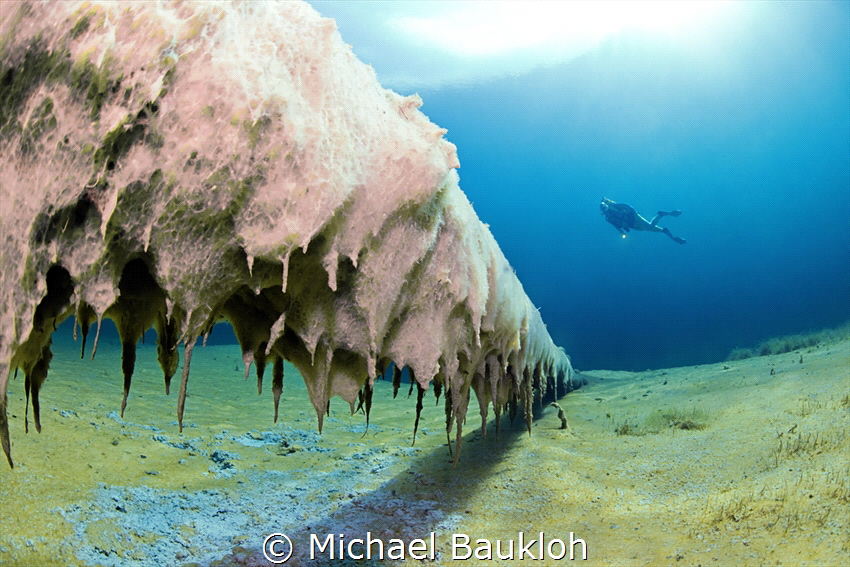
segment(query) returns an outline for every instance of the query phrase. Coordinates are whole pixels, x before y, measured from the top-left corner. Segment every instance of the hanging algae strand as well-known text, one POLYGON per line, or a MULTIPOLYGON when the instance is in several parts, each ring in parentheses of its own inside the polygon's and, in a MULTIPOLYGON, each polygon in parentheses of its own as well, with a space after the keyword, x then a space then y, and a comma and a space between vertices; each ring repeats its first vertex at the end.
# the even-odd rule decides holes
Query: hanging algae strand
POLYGON ((68 2, 40 3, 0 2, 0 416, 0 443, 12 466, 6 393, 10 374, 22 370, 36 428, 40 430, 39 395, 51 364, 51 333, 62 320, 74 314, 82 334, 83 352, 91 324, 114 320, 122 342, 120 412, 132 411, 131 387, 138 339, 152 326, 158 334, 157 353, 167 392, 178 365, 178 344, 185 345, 176 414, 182 430, 193 345, 220 320, 232 324, 247 369, 254 364, 260 393, 266 364, 271 364, 275 420, 283 384, 283 361, 290 361, 302 374, 321 428, 331 397, 337 396, 370 414, 374 381, 391 369, 395 393, 407 368, 416 402, 415 436, 425 393, 431 388, 445 404, 447 436, 455 427, 454 458, 458 458, 470 392, 477 396, 484 425, 488 409, 514 416, 520 406, 530 425, 532 404, 548 392, 561 395, 576 385, 567 355, 557 348, 494 239, 458 186, 456 149, 418 108, 422 101, 381 88, 372 69, 355 58, 330 19, 323 18, 306 3, 206 2, 68 2))

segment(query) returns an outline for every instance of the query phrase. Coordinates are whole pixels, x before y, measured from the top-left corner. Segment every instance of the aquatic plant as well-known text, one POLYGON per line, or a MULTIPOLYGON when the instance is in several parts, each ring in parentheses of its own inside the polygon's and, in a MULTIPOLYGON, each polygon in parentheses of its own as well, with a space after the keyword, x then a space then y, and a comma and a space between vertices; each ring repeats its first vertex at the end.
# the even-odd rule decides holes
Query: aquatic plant
POLYGON ((630 417, 620 421, 615 420, 614 432, 619 435, 638 435, 657 434, 669 429, 688 430, 702 430, 708 426, 710 419, 709 411, 696 407, 689 409, 673 408, 657 408, 642 419, 635 417, 630 417))
POLYGON ((734 348, 727 357, 727 361, 741 360, 758 356, 766 356, 786 353, 805 348, 815 347, 819 345, 833 343, 850 338, 850 320, 839 327, 809 333, 789 335, 766 339, 753 349, 747 348, 734 348))
POLYGON ((747 534, 764 530, 771 532, 780 531, 784 533, 794 530, 813 532, 847 525, 850 500, 850 482, 844 472, 830 468, 825 471, 806 470, 791 481, 783 480, 775 485, 767 483, 733 491, 726 495, 720 495, 707 501, 701 523, 712 530, 737 530, 747 534))
POLYGON ((808 400, 804 400, 804 412, 795 414, 806 420, 776 434, 774 443, 763 460, 763 469, 753 482, 745 483, 730 492, 707 501, 702 521, 703 525, 711 529, 740 530, 746 533, 763 530, 787 532, 797 530, 811 532, 822 530, 843 530, 850 521, 850 481, 847 475, 847 456, 850 452, 850 436, 840 420, 832 419, 830 414, 844 411, 841 400, 833 400, 834 404, 822 403, 805 405, 808 400), (791 471, 800 471, 790 478, 786 473, 791 471), (815 413, 831 412, 814 418, 815 413))
POLYGON ((614 432, 618 435, 637 435, 641 434, 636 426, 629 422, 630 421, 626 421, 619 424, 614 428, 614 432))
POLYGON ((690 409, 674 408, 660 408, 650 414, 645 421, 644 426, 648 431, 658 432, 664 429, 697 430, 705 429, 708 425, 709 421, 709 412, 704 409, 695 406, 690 409))

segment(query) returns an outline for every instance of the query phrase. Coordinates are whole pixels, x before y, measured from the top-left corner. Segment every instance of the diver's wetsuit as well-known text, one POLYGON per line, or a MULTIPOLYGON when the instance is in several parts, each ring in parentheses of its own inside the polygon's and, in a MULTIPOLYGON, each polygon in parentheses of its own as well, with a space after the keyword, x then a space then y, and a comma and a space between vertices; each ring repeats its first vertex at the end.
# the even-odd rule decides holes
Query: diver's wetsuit
POLYGON ((627 232, 634 228, 637 222, 638 215, 634 208, 627 204, 621 203, 608 204, 608 207, 604 214, 607 221, 617 228, 627 232))

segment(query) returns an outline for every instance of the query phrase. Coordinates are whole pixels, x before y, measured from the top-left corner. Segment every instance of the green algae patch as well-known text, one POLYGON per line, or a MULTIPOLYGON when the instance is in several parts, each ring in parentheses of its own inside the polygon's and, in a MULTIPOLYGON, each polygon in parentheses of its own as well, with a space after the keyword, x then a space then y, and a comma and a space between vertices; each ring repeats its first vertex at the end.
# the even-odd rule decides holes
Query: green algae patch
MULTIPOLYGON (((119 92, 122 79, 121 75, 115 76, 109 70, 111 62, 108 57, 99 67, 91 63, 86 56, 82 56, 77 62, 72 62, 69 52, 65 49, 49 52, 39 42, 35 41, 28 46, 23 55, 14 53, 0 53, 0 60, 18 60, 16 64, 0 64, 0 139, 23 133, 25 138, 30 139, 32 135, 27 136, 27 126, 22 124, 20 114, 24 104, 35 90, 42 85, 67 85, 73 93, 83 101, 90 114, 92 121, 98 120, 105 101, 119 92)), ((24 152, 33 150, 24 141, 24 152)), ((40 105, 37 111, 44 112, 44 107, 40 105)), ((49 104, 52 111, 52 99, 49 104)))
POLYGON ((77 39, 81 35, 88 31, 92 18, 95 12, 91 11, 79 19, 70 30, 69 35, 71 39, 77 39))
POLYGON ((43 151, 44 147, 41 141, 43 136, 56 129, 57 123, 55 115, 53 113, 53 100, 49 97, 45 97, 39 105, 35 108, 30 117, 21 134, 21 150, 25 153, 32 154, 38 152, 43 151))
POLYGON ((7 138, 24 132, 24 127, 19 121, 22 107, 36 88, 45 83, 50 84, 66 81, 70 64, 68 52, 48 52, 39 46, 38 42, 33 42, 22 55, 18 54, 0 53, 0 138, 7 138), (1 62, 7 59, 7 54, 9 59, 17 59, 19 63, 10 65, 1 62))
POLYGON ((146 126, 136 121, 125 119, 115 128, 107 133, 100 148, 93 152, 93 166, 96 173, 105 168, 110 171, 114 169, 118 160, 125 155, 134 144, 144 139, 146 126))
POLYGON ((111 61, 108 57, 99 67, 91 63, 85 55, 71 67, 68 77, 68 85, 83 97, 86 105, 90 109, 90 118, 94 121, 99 119, 101 109, 107 98, 118 93, 121 85, 122 77, 113 75, 109 70, 111 61))
POLYGON ((247 121, 244 125, 248 138, 249 146, 252 150, 255 149, 258 143, 261 139, 268 131, 272 122, 268 116, 263 116, 252 123, 247 121))

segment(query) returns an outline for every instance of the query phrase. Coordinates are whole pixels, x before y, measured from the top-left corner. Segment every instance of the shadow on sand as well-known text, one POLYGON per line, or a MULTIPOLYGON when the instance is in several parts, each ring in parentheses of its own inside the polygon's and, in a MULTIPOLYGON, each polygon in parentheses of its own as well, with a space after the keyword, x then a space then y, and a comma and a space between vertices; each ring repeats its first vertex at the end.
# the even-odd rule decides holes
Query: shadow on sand
MULTIPOLYGON (((399 558, 388 551, 394 546, 394 553, 399 554, 399 543, 389 541, 395 538, 404 542, 404 559, 412 561, 407 547, 412 540, 423 539, 428 550, 416 552, 429 556, 423 563, 438 565, 451 558, 451 533, 464 532, 464 521, 472 512, 468 506, 483 482, 501 474, 509 484, 511 474, 526 474, 523 463, 507 463, 506 458, 529 430, 520 412, 511 420, 503 414, 498 437, 492 412, 488 421, 486 438, 479 427, 463 436, 461 459, 455 465, 446 443, 415 461, 404 471, 369 493, 342 503, 331 513, 306 525, 290 528, 287 534, 293 543, 292 556, 285 563, 286 567, 329 566, 399 565, 399 558), (368 534, 384 542, 384 560, 376 558, 380 547, 376 542, 371 546, 372 559, 355 559, 347 555, 347 543, 355 538, 366 540, 368 534), (318 549, 332 533, 335 550, 331 557, 330 544, 322 553, 318 549), (314 546, 315 556, 310 558, 311 534, 317 536, 318 546, 314 546), (429 561, 432 551, 430 537, 435 532, 434 561, 429 561), (344 544, 344 557, 339 556, 341 540, 344 544)), ((264 566, 273 565, 263 554, 260 548, 240 548, 208 565, 233 565, 264 566)), ((532 420, 537 422, 554 397, 548 396, 534 406, 532 420)), ((587 379, 575 371, 573 384, 577 387, 587 383, 587 379)), ((356 554, 365 554, 365 547, 357 542, 351 551, 356 554)), ((509 497, 510 492, 502 492, 498 498, 509 497)), ((476 413, 468 416, 473 419, 479 417, 476 413)))

